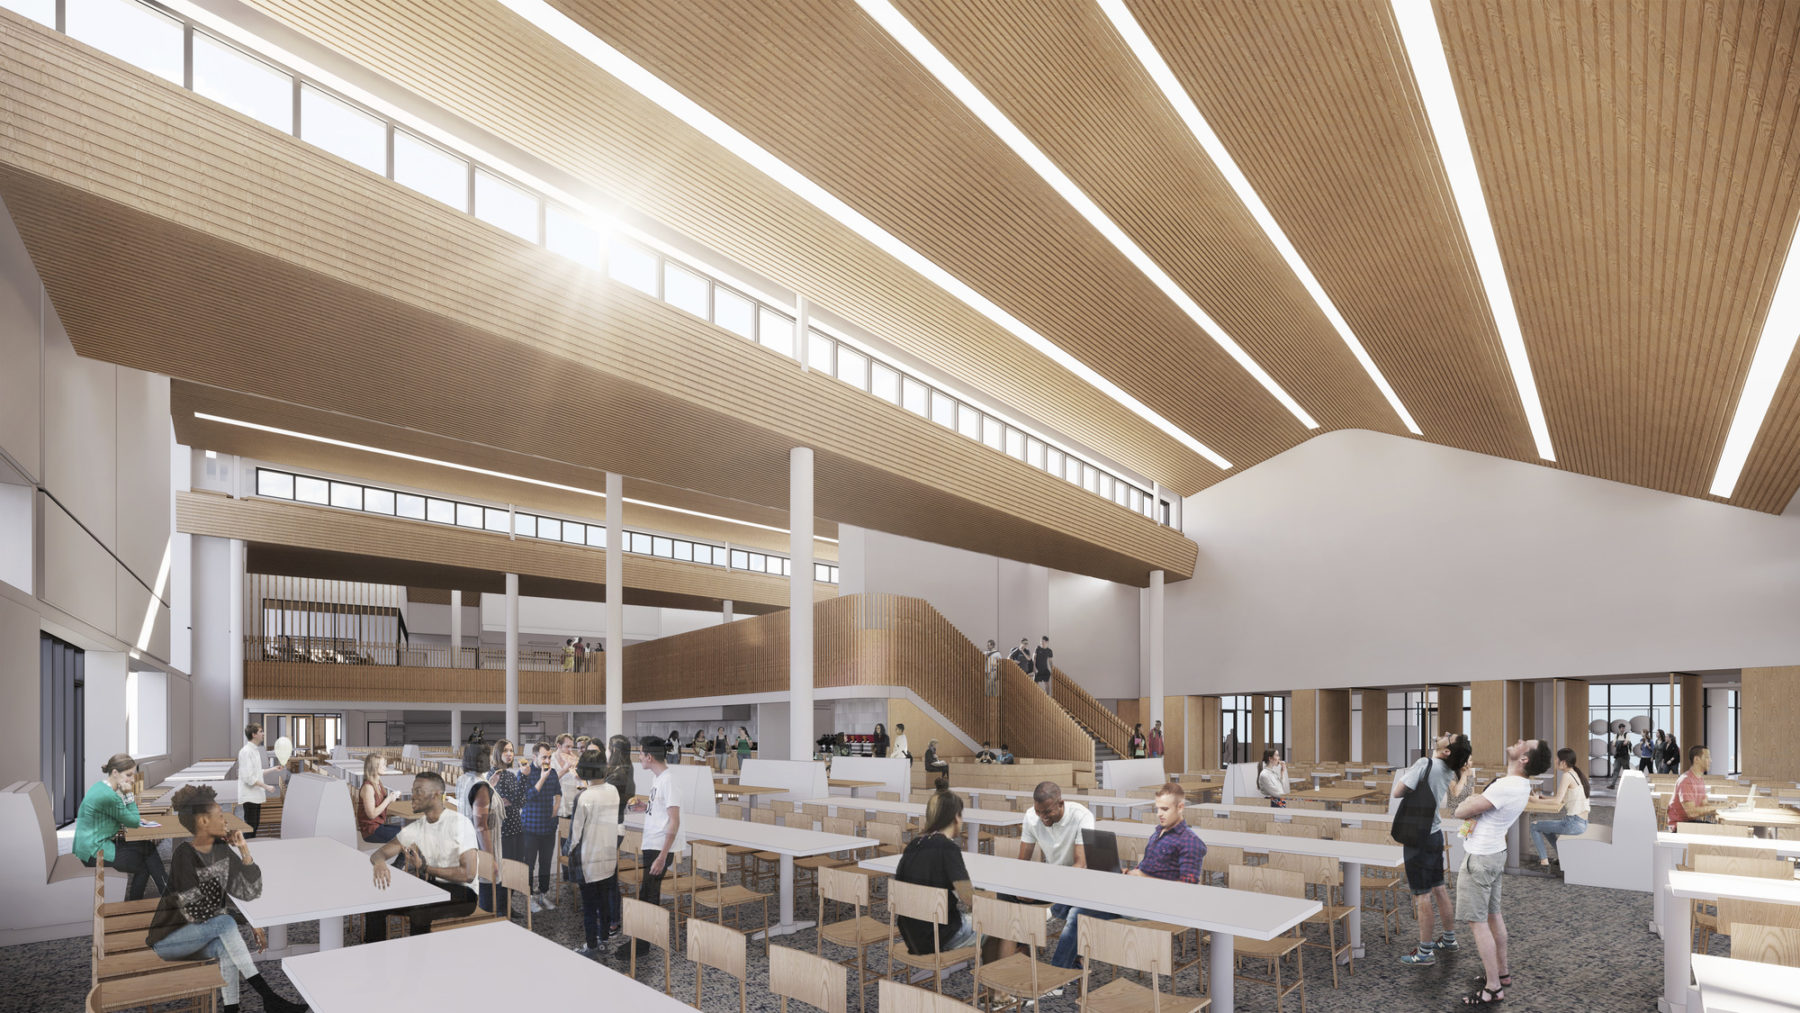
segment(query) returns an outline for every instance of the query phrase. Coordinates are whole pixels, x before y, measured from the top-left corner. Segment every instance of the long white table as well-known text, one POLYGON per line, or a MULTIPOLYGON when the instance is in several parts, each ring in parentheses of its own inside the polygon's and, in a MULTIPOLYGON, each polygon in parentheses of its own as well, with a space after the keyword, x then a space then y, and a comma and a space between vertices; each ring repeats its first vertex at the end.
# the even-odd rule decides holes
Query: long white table
MULTIPOLYGON (((805 804, 826 806, 832 811, 839 809, 854 809, 866 812, 881 812, 902 814, 914 818, 922 818, 925 814, 926 804, 885 800, 858 799, 840 796, 806 800, 805 804)), ((983 826, 1021 826, 1024 821, 1024 813, 1008 810, 989 810, 966 806, 961 815, 967 829, 967 849, 971 854, 979 851, 979 835, 983 826)))
MULTIPOLYGON (((1113 809, 1116 816, 1118 810, 1131 810, 1154 807, 1154 800, 1117 795, 1104 795, 1088 793, 1065 793, 1061 796, 1065 802, 1078 802, 1091 809, 1101 807, 1113 809)), ((991 795, 1009 799, 1034 796, 1034 789, 1005 789, 970 787, 951 787, 952 792, 968 795, 972 804, 979 808, 982 796, 991 795)))
POLYGON ((1691 907, 1686 900, 1745 900, 1800 904, 1800 881, 1783 881, 1759 878, 1697 873, 1676 870, 1668 875, 1664 908, 1663 940, 1665 957, 1665 990, 1657 1005, 1661 1013, 1697 1013, 1701 1008, 1698 994, 1691 983, 1692 953, 1691 907))
POLYGON ((1687 847, 1691 845, 1728 847, 1763 852, 1767 858, 1800 858, 1800 841, 1754 838, 1736 838, 1666 832, 1658 832, 1655 842, 1655 862, 1653 876, 1653 916, 1650 926, 1652 932, 1662 936, 1665 895, 1670 873, 1685 860, 1687 847))
POLYGON ((1702 1009, 1707 1013, 1775 1013, 1800 1009, 1800 968, 1706 955, 1694 955, 1692 969, 1702 1009))
POLYGON ((319 921, 319 950, 331 950, 343 947, 344 916, 446 901, 449 892, 401 870, 392 870, 390 885, 384 890, 374 886, 371 861, 363 852, 328 837, 253 839, 250 843, 253 860, 262 870, 262 893, 255 901, 232 900, 252 926, 268 931, 269 957, 283 956, 287 950, 286 929, 292 922, 319 921))
MULTIPOLYGON (((1404 862, 1404 850, 1398 843, 1389 845, 1230 831, 1213 831, 1195 827, 1203 842, 1260 853, 1275 852, 1328 857, 1338 861, 1343 869, 1344 904, 1359 908, 1358 916, 1349 919, 1349 941, 1353 954, 1359 958, 1365 955, 1361 931, 1361 889, 1362 867, 1366 865, 1384 868, 1401 868, 1404 862)), ((1096 829, 1110 831, 1119 836, 1147 839, 1155 828, 1150 824, 1116 821, 1096 821, 1096 829)))
MULTIPOLYGON (((1210 982, 1214 1009, 1224 1011, 1234 1009, 1235 936, 1264 940, 1275 938, 1322 909, 1317 901, 1192 884, 974 854, 964 859, 973 887, 1085 908, 1108 911, 1127 917, 1187 926, 1211 933, 1210 982)), ((901 856, 887 856, 861 862, 861 867, 894 874, 901 856)))
MULTIPOLYGON (((1295 808, 1278 808, 1265 805, 1210 803, 1190 804, 1187 808, 1225 816, 1241 814, 1270 814, 1279 822, 1289 822, 1294 816, 1323 817, 1336 819, 1343 823, 1355 825, 1367 822, 1391 824, 1393 817, 1392 811, 1378 813, 1367 813, 1295 808)), ((1202 826, 1202 822, 1193 825, 1202 826)))
MULTIPOLYGON (((682 832, 688 840, 700 840, 753 848, 778 854, 780 859, 779 923, 769 928, 770 936, 791 934, 812 926, 812 921, 795 921, 793 907, 794 858, 876 848, 881 843, 873 839, 825 833, 812 830, 700 815, 684 816, 681 821, 682 832)), ((627 813, 626 827, 642 830, 644 813, 627 813)))
POLYGON ((602 997, 609 1008, 675 1013, 692 1009, 681 1001, 511 922, 495 921, 476 926, 407 937, 334 951, 290 957, 283 961, 283 970, 315 1013, 367 1013, 371 1010, 431 1009, 435 1013, 485 1013, 519 1006, 521 973, 531 994, 549 997, 602 997))

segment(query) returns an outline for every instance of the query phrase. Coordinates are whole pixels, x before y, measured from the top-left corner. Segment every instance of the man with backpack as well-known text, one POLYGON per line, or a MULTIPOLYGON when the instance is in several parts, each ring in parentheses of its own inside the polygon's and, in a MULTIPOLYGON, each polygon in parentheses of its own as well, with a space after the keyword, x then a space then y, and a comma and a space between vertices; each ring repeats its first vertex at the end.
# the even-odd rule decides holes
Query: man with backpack
POLYGON ((1435 964, 1437 949, 1457 949, 1454 913, 1445 880, 1444 845, 1440 814, 1452 789, 1467 773, 1467 763, 1473 749, 1464 734, 1438 736, 1431 756, 1423 757, 1396 778, 1391 797, 1403 799, 1392 823, 1392 836, 1403 845, 1404 870, 1415 905, 1419 935, 1417 947, 1400 958, 1402 963, 1415 966, 1435 964), (1432 912, 1434 901, 1442 932, 1434 937, 1432 912))

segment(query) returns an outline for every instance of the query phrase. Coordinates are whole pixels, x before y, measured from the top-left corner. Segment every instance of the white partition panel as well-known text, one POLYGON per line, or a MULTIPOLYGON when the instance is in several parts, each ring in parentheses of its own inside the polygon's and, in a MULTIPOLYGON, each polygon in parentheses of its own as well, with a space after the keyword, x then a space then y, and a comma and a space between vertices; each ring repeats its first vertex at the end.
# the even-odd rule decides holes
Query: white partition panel
POLYGON ((349 786, 344 781, 318 774, 306 773, 292 776, 285 796, 282 817, 282 834, 284 838, 307 837, 328 837, 354 848, 360 848, 362 843, 356 831, 349 786))
POLYGON ((1102 787, 1105 791, 1120 794, 1140 788, 1159 786, 1168 781, 1162 758, 1149 759, 1125 759, 1105 761, 1102 765, 1102 787))
POLYGON ((747 786, 785 788, 786 792, 762 796, 759 801, 777 800, 800 801, 826 797, 829 793, 825 766, 823 762, 761 759, 752 758, 743 762, 739 784, 747 786))

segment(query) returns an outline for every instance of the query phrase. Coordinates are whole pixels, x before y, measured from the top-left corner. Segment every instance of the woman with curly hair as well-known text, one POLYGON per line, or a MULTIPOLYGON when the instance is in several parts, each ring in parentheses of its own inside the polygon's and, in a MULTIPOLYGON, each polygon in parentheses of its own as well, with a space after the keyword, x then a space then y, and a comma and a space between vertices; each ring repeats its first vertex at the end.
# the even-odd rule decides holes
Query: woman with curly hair
MULTIPOLYGON (((240 914, 226 905, 226 897, 252 901, 262 894, 262 875, 241 832, 229 829, 212 787, 192 783, 175 792, 170 804, 179 821, 194 836, 174 849, 168 892, 162 896, 147 935, 147 942, 160 958, 170 961, 217 958, 222 977, 223 1013, 239 1013, 240 976, 261 996, 264 1009, 273 1013, 300 1013, 309 1007, 281 996, 260 976, 239 932, 240 914)), ((267 944, 264 931, 252 928, 259 952, 267 944)))

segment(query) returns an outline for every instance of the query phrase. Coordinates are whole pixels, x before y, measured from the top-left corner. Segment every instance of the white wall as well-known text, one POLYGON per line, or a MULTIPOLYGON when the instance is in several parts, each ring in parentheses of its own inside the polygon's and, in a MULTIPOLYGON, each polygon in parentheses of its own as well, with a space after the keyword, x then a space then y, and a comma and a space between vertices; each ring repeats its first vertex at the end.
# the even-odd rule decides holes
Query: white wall
MULTIPOLYGON (((1049 633, 1057 667, 1075 678, 1093 695, 1134 698, 1140 696, 1140 656, 1143 643, 1140 622, 1142 589, 1087 576, 1052 570, 1049 582, 1049 627, 1037 635, 1049 633)), ((1171 656, 1164 659, 1171 676, 1182 659, 1171 656)))
MULTIPOLYGON (((840 594, 883 593, 917 597, 929 602, 969 639, 979 646, 990 638, 1006 643, 999 628, 999 577, 996 557, 867 529, 840 524, 840 594)), ((1010 633, 1012 642, 1027 633, 1010 633)), ((1030 633, 1034 639, 1043 632, 1030 633)))
POLYGON ((1271 685, 1294 688, 1599 675, 1795 664, 1800 652, 1800 517, 1774 516, 1367 431, 1340 431, 1317 437, 1186 500, 1186 533, 1200 545, 1196 578, 1168 586, 1167 656, 1197 658, 1195 665, 1169 664, 1169 693, 1249 692, 1271 685))
MULTIPOLYGON (((598 639, 606 635, 605 603, 521 595, 519 601, 521 633, 562 637, 574 636, 598 639)), ((623 637, 629 642, 638 642, 720 624, 722 613, 625 605, 623 637)), ((480 631, 503 631, 505 627, 505 598, 503 594, 484 593, 480 596, 478 625, 472 625, 465 617, 464 634, 470 637, 480 631)), ((448 633, 448 606, 437 606, 442 612, 441 629, 432 631, 448 633)))

